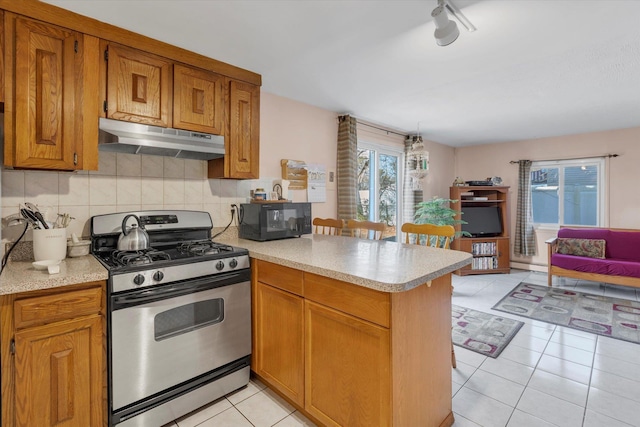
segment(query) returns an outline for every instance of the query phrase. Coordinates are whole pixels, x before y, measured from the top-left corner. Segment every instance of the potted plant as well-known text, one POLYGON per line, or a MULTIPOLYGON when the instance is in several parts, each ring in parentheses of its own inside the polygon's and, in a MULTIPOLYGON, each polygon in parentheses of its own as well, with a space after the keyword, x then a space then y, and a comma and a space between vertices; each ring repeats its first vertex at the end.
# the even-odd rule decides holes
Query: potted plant
MULTIPOLYGON (((466 224, 467 222, 461 219, 455 219, 456 215, 462 212, 450 208, 450 204, 458 201, 456 200, 448 199, 437 197, 435 197, 429 200, 421 202, 416 205, 416 211, 414 217, 415 223, 420 224, 449 225, 455 226, 461 224, 466 224)), ((459 237, 463 236, 468 237, 472 236, 468 232, 462 231, 457 231, 454 237, 459 237)))

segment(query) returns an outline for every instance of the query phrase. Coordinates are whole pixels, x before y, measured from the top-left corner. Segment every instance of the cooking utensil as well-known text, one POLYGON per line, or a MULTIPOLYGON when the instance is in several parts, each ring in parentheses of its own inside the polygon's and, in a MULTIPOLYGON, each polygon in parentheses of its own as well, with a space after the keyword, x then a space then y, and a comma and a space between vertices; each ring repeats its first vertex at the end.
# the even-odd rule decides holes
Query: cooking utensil
POLYGON ((21 208, 20 210, 22 217, 26 219, 34 229, 38 229, 42 227, 41 226, 39 222, 39 220, 32 211, 26 208, 21 208))
POLYGON ((33 213, 38 220, 39 221, 41 222, 44 229, 48 229, 50 228, 47 223, 42 214, 40 211, 38 211, 33 212, 33 213))
POLYGON ((67 213, 63 214, 57 214, 57 218, 55 223, 54 228, 67 228, 71 221, 72 220, 76 218, 72 217, 67 213))
POLYGON ((119 250, 127 251, 136 250, 144 250, 149 248, 149 237, 139 219, 135 214, 127 214, 122 221, 122 232, 119 237, 117 246, 119 250), (136 224, 134 224, 127 230, 126 223, 130 217, 136 218, 136 224))
POLYGON ((27 209, 35 213, 36 212, 40 212, 40 211, 37 206, 29 202, 25 202, 24 205, 27 209))

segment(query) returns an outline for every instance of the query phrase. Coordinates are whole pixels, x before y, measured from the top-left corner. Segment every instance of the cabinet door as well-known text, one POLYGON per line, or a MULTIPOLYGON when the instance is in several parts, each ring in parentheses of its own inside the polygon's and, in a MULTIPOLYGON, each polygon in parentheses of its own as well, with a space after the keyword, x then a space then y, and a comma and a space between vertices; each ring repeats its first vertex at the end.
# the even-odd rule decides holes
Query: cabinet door
POLYGON ((228 116, 228 132, 225 139, 226 153, 225 158, 210 160, 208 166, 208 178, 218 178, 254 179, 259 178, 259 129, 260 123, 259 119, 260 105, 260 87, 253 85, 232 80, 228 80, 229 111, 228 116))
POLYGON ((506 238, 501 239, 497 239, 497 243, 498 269, 510 269, 510 239, 506 238))
POLYGON ((254 323, 255 334, 254 353, 254 364, 251 368, 290 399, 302 407, 304 403, 304 314, 303 298, 297 296, 262 283, 258 282, 256 287, 257 291, 255 296, 256 316, 254 323))
POLYGON ((223 88, 223 77, 213 72, 177 65, 174 66, 173 125, 176 128, 215 134, 223 134, 223 122, 224 112, 223 105, 224 99, 223 88))
POLYGON ((169 60, 150 54, 115 44, 110 44, 108 48, 107 87, 107 117, 115 119, 165 127, 172 127, 170 111, 172 95, 170 90, 172 79, 172 65, 169 60))
POLYGON ((16 426, 57 426, 74 427, 99 426, 103 424, 102 386, 103 382, 103 367, 102 324, 100 315, 92 315, 86 317, 27 329, 17 332, 15 336, 16 354, 15 398, 16 406, 16 426))
MULTIPOLYGON (((82 50, 82 37, 76 32, 19 17, 15 21, 15 120, 13 129, 15 142, 15 159, 12 165, 16 167, 69 170, 76 169, 76 149, 77 139, 75 122, 76 96, 80 93, 81 84, 76 73, 82 68, 81 54, 76 53, 82 50)), ((4 162, 11 163, 11 159, 4 162)))
POLYGON ((305 409, 326 426, 361 426, 366 427, 391 425, 390 406, 390 339, 389 330, 340 312, 309 301, 305 301, 306 347, 305 374, 305 409))

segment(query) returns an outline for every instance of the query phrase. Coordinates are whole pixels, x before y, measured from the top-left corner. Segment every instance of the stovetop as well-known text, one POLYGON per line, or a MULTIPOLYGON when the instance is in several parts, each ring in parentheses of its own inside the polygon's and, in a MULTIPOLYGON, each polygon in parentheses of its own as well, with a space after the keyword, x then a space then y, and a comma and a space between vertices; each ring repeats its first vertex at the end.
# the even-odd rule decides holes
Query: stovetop
POLYGON ((210 214, 200 211, 164 210, 162 211, 147 211, 125 212, 95 216, 91 218, 91 252, 109 271, 110 281, 113 292, 136 288, 158 285, 206 276, 228 273, 250 268, 248 250, 212 241, 211 233, 213 227, 210 214), (124 220, 129 228, 134 222, 133 215, 138 217, 140 224, 149 236, 149 249, 138 251, 117 251, 118 244, 124 220))
POLYGON ((93 253, 110 271, 134 271, 142 269, 162 267, 198 262, 231 258, 248 254, 247 250, 224 244, 218 243, 208 240, 199 240, 178 243, 169 246, 165 245, 137 251, 122 251, 105 248, 93 253))

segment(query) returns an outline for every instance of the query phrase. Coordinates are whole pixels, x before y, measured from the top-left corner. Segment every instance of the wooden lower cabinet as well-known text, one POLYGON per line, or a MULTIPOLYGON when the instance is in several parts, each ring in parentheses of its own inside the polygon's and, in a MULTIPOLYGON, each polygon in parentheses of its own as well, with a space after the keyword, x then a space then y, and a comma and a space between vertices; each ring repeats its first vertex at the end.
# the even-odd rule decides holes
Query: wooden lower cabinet
POLYGON ((353 427, 391 426, 396 427, 447 427, 453 424, 451 400, 451 275, 447 274, 406 292, 387 293, 254 259, 252 265, 254 297, 253 304, 253 371, 264 382, 319 425, 353 427))
POLYGON ((102 415, 102 360, 100 356, 102 349, 102 318, 98 314, 86 317, 23 330, 16 333, 15 338, 16 360, 15 364, 16 380, 15 384, 16 426, 82 426, 101 425, 102 415))
POLYGON ((2 427, 58 426, 71 427, 106 426, 106 365, 104 312, 105 306, 105 282, 94 282, 85 284, 47 290, 0 296, 0 341, 2 373, 2 427))
POLYGON ((306 388, 305 410, 315 418, 328 426, 360 426, 391 425, 390 406, 391 391, 390 384, 390 337, 389 330, 327 307, 305 300, 306 348, 305 378, 306 388))
POLYGON ((255 335, 256 339, 255 346, 260 349, 255 355, 253 366, 254 371, 267 380, 282 393, 294 402, 302 406, 304 401, 304 303, 302 298, 258 281, 254 295, 258 318, 255 323, 257 329, 255 335))

